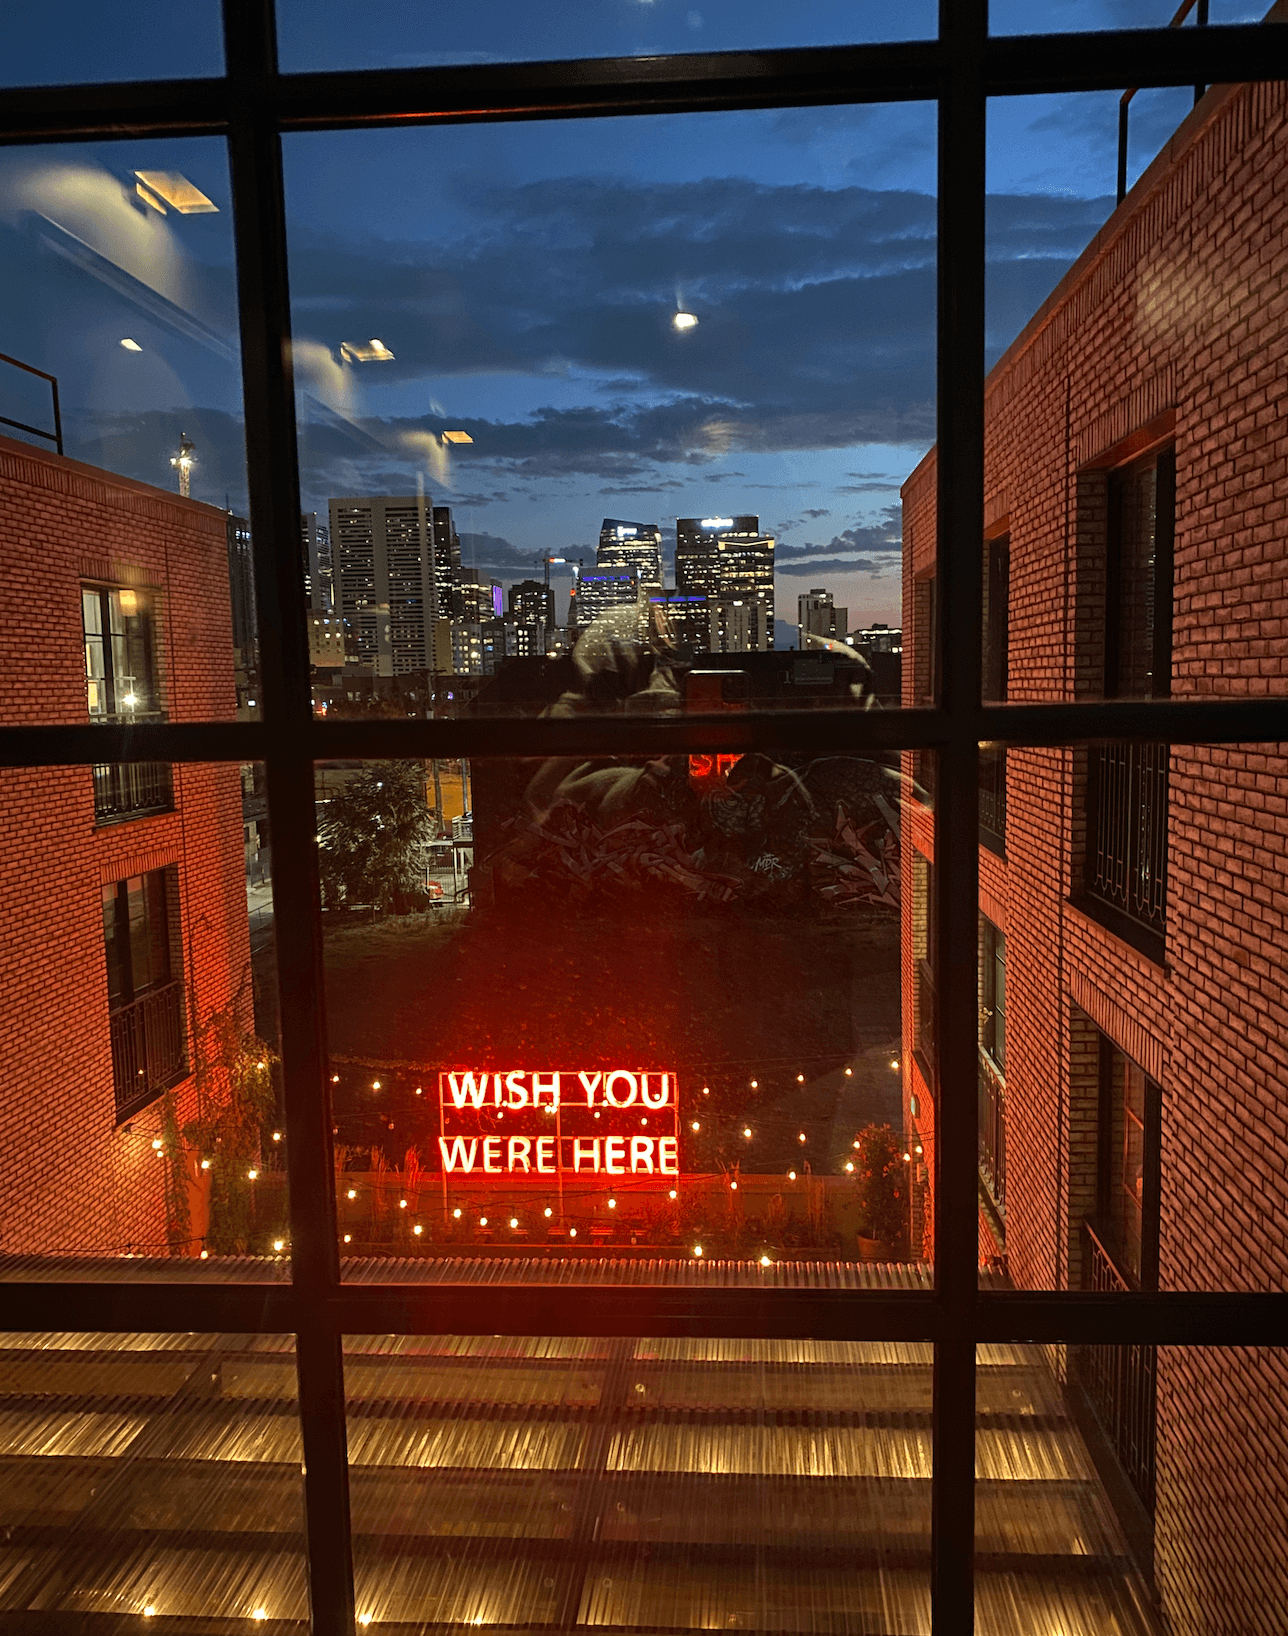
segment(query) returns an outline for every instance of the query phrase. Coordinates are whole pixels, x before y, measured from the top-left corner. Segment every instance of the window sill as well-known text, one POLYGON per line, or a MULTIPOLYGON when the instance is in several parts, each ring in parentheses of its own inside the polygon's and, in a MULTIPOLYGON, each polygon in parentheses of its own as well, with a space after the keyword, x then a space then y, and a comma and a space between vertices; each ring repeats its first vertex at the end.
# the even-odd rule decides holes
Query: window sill
POLYGON ((143 819, 171 814, 177 810, 172 801, 166 804, 154 806, 118 813, 95 815, 94 826, 95 830, 115 827, 121 824, 143 819))
POLYGON ((1137 953, 1162 969, 1166 970, 1166 935, 1142 924, 1110 905, 1086 893, 1081 893, 1066 900, 1071 907, 1137 953))

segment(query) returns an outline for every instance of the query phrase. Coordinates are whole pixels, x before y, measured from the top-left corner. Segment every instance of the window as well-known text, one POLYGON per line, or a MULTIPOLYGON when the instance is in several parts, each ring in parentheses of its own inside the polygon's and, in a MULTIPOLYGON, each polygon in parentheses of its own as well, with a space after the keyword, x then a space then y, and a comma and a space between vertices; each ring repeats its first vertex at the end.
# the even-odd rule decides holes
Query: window
POLYGON ((109 1004, 114 1087, 118 1119, 127 1117, 188 1075, 182 981, 175 978, 173 956, 177 915, 177 870, 159 869, 105 886, 102 893, 103 930, 109 1004))
MULTIPOLYGON (((986 324, 983 247, 987 99, 1012 100, 1038 86, 1069 93, 1150 76, 1184 89, 1220 71, 1213 93, 1237 97, 1250 89, 1258 108, 1278 106, 1282 43, 1248 24, 1222 29, 1218 46, 1187 29, 1160 39, 1122 29, 1091 38, 1077 51, 1064 35, 989 40, 985 0, 942 0, 940 34, 888 46, 832 45, 791 53, 759 42, 753 54, 526 62, 503 22, 488 45, 510 60, 460 65, 419 59, 389 71, 360 64, 350 50, 334 74, 279 73, 273 0, 239 0, 224 7, 226 71, 175 91, 173 82, 107 88, 44 82, 5 100, 3 131, 9 145, 77 144, 80 152, 109 136, 173 145, 198 140, 226 148, 232 165, 224 223, 235 217, 238 308, 212 298, 200 323, 76 234, 57 240, 48 267, 88 269, 121 306, 95 355, 114 418, 107 434, 89 401, 82 410, 81 450, 144 446, 156 480, 181 430, 138 408, 143 387, 110 379, 116 367, 181 384, 225 356, 244 360, 244 394, 214 389, 198 458, 220 472, 244 432, 257 575, 262 720, 162 719, 150 613, 89 586, 84 624, 89 714, 101 727, 85 727, 78 679, 64 689, 77 722, 54 729, 45 752, 51 763, 91 768, 101 757, 140 752, 185 763, 210 754, 232 765, 262 757, 277 865, 271 985, 280 982, 285 1230, 270 1253, 241 1260, 236 1245, 217 1268, 175 1258, 158 1268, 120 1254, 65 1283, 66 1267, 43 1261, 4 1286, 10 1320, 25 1336, 64 1324, 105 1346, 160 1325, 191 1335, 222 1330, 230 1342, 183 1343, 192 1371, 153 1397, 177 1394, 172 1427, 155 1434, 185 1457, 213 1435, 239 1496, 246 1533, 229 1544, 214 1527, 186 1537, 155 1573, 153 1517, 185 1510, 163 1493, 133 1491, 124 1546, 114 1547, 108 1507, 124 1491, 109 1471, 94 1509, 90 1569, 75 1560, 52 1520, 19 1514, 5 1564, 8 1605, 29 1623, 41 1608, 79 1618, 303 1622, 311 1611, 317 1636, 352 1636, 355 1624, 568 1629, 579 1621, 618 1629, 802 1626, 967 1631, 978 1606, 982 1628, 1135 1628, 1147 1615, 1136 1582, 1120 1578, 1121 1554, 1111 1519, 1083 1487, 1062 1385, 1072 1351, 1220 1336, 1241 1385, 1248 1352, 1278 1338, 1282 1312, 1241 1285, 1242 1294, 1178 1299, 1151 1268, 1151 1153, 1158 1153, 1149 1084, 1112 1068, 1105 1080, 1103 1200, 1087 1229, 1105 1246, 1100 1300, 1031 1282, 1008 1288, 1000 1268, 979 1276, 980 1066, 1003 1070, 1010 1048, 1013 1137, 1008 1229, 1032 1206, 1036 1239, 1058 1237, 1066 1148, 1062 1128, 1023 1121, 1021 1049, 1032 1031, 1063 1041, 1062 1014, 1016 1003, 1017 1025, 1005 1040, 1003 957, 978 958, 981 741, 1004 748, 1009 760, 1008 877, 1019 892, 1025 871, 1049 855, 1020 845, 1016 811, 1045 801, 1061 836, 1078 823, 1100 837, 1095 875, 1081 861, 1047 872, 1063 894, 1096 887, 1100 927, 1064 916, 1024 938, 1008 904, 1012 990, 1022 993, 1022 966, 1050 960, 1056 938, 1091 942, 1115 906, 1129 922, 1139 909, 1159 915, 1166 860, 1166 761, 1129 760, 1183 731, 1216 747, 1263 743, 1276 720, 1250 686, 1245 697, 1168 698, 1166 630, 1169 465, 1100 475, 1103 525, 1098 648, 1082 643, 1082 597, 1092 581, 1077 573, 1066 609, 1051 573, 1031 571, 1030 541, 1079 535, 1084 521, 1079 503, 1056 491, 1011 525, 1016 554, 1012 633, 1025 609, 1043 603, 1066 622, 1047 646, 1076 648, 1090 673, 1033 709, 1028 672, 1013 662, 1004 702, 977 686, 986 605, 994 606, 993 572, 979 576, 987 420, 996 423, 1007 406, 999 396, 985 408, 984 363, 1006 346, 986 324), (703 254, 655 269, 646 232, 622 238, 623 208, 607 188, 601 239, 659 309, 651 332, 675 338, 677 363, 663 387, 628 425, 617 403, 633 387, 635 313, 598 308, 594 286, 575 286, 565 309, 594 308, 596 351, 586 370, 598 395, 592 414, 570 395, 582 361, 526 380, 557 380, 561 397, 514 392, 500 404, 492 375, 520 330, 546 330, 540 272, 524 253, 508 255, 526 281, 523 302, 506 299, 517 324, 489 326, 462 298, 495 291, 445 268, 435 283, 409 279, 395 242, 407 173, 373 155, 318 191, 329 202, 359 196, 369 212, 295 248, 288 240, 281 145, 356 133, 377 145, 391 130, 417 127, 432 138, 467 129, 557 132, 592 172, 600 154, 580 120, 613 124, 633 137, 644 156, 662 119, 719 119, 752 108, 811 140, 832 108, 909 108, 908 140, 938 164, 936 267, 921 265, 916 307, 936 328, 919 402, 899 401, 903 359, 876 350, 843 354, 854 381, 876 379, 877 406, 854 393, 828 410, 873 427, 889 458, 843 474, 880 503, 861 513, 816 517, 793 497, 778 560, 808 565, 807 585, 842 551, 860 580, 890 566, 881 503, 937 438, 937 463, 923 485, 937 529, 934 574, 904 561, 919 670, 907 687, 918 707, 900 715, 875 709, 803 709, 800 679, 768 651, 745 655, 737 685, 677 693, 666 709, 650 712, 647 686, 630 690, 637 709, 579 710, 561 685, 577 667, 569 653, 549 656, 550 703, 527 714, 474 708, 474 676, 452 683, 443 716, 410 717, 393 697, 355 677, 343 691, 372 709, 332 720, 315 714, 304 659, 306 610, 290 579, 298 573, 300 437, 368 451, 374 443, 392 474, 387 494, 407 496, 417 477, 442 497, 448 472, 465 552, 530 573, 551 552, 593 535, 573 511, 549 539, 488 539, 502 476, 475 484, 469 460, 536 466, 569 491, 608 486, 602 509, 698 514, 727 504, 704 486, 718 458, 751 490, 794 487, 798 445, 822 413, 809 394, 783 405, 774 447, 744 411, 742 393, 711 391, 711 358, 738 355, 742 384, 754 374, 778 384, 798 365, 779 297, 795 291, 794 267, 742 329, 704 301, 706 281, 725 253, 712 225, 725 221, 727 189, 717 172, 735 143, 669 146, 667 163, 708 188, 693 240, 703 254), (685 782, 690 758, 741 766, 742 806, 716 805, 722 786, 701 815, 741 821, 756 795, 756 814, 800 796, 795 782, 771 786, 765 762, 795 754, 860 761, 883 772, 900 749, 935 774, 934 866, 915 843, 925 807, 906 795, 897 813, 899 854, 886 844, 891 833, 808 791, 810 822, 819 822, 787 859, 769 846, 736 872, 745 830, 713 823, 700 872, 695 849, 659 800, 648 828, 650 865, 672 891, 715 894, 713 858, 747 891, 774 895, 771 934, 756 970, 731 914, 716 933, 682 947, 690 988, 668 981, 684 928, 656 913, 653 876, 640 885, 645 930, 630 949, 641 983, 601 993, 570 982, 562 1026, 616 1047, 623 1033, 614 1027, 613 1005, 637 1032, 647 1028, 652 987, 697 1027, 727 991, 728 948, 777 1013, 786 995, 806 1023, 817 1019, 819 987, 794 979, 815 906, 805 889, 789 902, 784 883, 809 885, 823 853, 865 901, 883 893, 902 866, 905 894, 897 944, 906 988, 914 988, 917 1054, 934 1058, 935 1106, 913 1105, 904 1053, 889 1050, 884 1017, 847 1045, 856 1083, 835 1063, 817 1075, 765 1055, 816 1106, 842 1110, 853 1130, 873 1109, 897 1128, 901 1099, 925 1140, 888 1145, 881 1165, 869 1165, 873 1193, 880 1173, 921 1163, 929 1173, 928 1224, 933 1227, 934 1268, 858 1279, 848 1257, 803 1274, 764 1258, 668 1258, 661 1279, 649 1254, 619 1239, 612 1257, 579 1246, 558 1257, 530 1238, 516 1253, 495 1242, 511 1227, 489 1225, 494 1241, 468 1254, 428 1253, 413 1243, 403 1198, 373 1151, 396 1124, 382 1074, 363 1075, 361 1116, 347 1142, 336 1133, 330 1088, 355 1067, 327 1055, 327 1009, 354 1003, 352 992, 323 982, 326 946, 339 947, 349 928, 323 923, 316 842, 315 767, 352 770, 381 756, 409 763, 468 759, 478 791, 516 762, 558 763, 600 786, 642 769, 660 787, 685 782), (470 383, 459 420, 425 390, 397 336, 392 346, 366 334, 418 298, 439 315, 470 383), (337 1192, 339 1147, 363 1148, 383 1259, 373 1274, 337 1231, 350 1200, 337 1192), (369 302, 341 301, 311 281, 328 263, 351 265, 365 246, 385 277, 369 302), (692 470, 644 496, 633 496, 637 461, 677 448, 692 470), (1111 777, 1083 771, 1078 793, 1056 763, 1062 745, 1109 745, 1111 777), (1032 1546, 1038 1490, 1065 1507, 1051 1552, 1032 1546), (254 1438, 222 1412, 224 1391, 254 1402, 254 1438), (316 338, 291 334, 291 291, 316 316, 316 338), (282 1413, 266 1439, 273 1398, 290 1405, 297 1385, 302 1443, 282 1413), (1022 1450, 1023 1494, 1006 1496, 997 1474, 1022 1450), (561 464, 570 443, 594 433, 593 460, 561 464), (523 432, 478 455, 503 415, 523 432), (296 1335, 296 1359, 268 1360, 277 1336, 296 1335), (841 1485, 879 1468, 880 1493, 841 1485), (751 340, 768 341, 777 352, 747 363, 751 340), (927 145, 928 120, 918 102, 933 102, 940 125, 927 145), (921 1521, 933 1496, 934 1527, 924 1541, 921 1521), (1090 1564, 1075 1614, 1078 1568, 1090 1564), (980 997, 993 999, 982 1038, 980 997), (258 1591, 276 1573, 280 1597, 258 1591), (676 406, 687 399, 692 419, 681 425, 676 406), (303 1486, 305 1517, 290 1504, 303 1486)), ((184 1017, 175 884, 159 847, 124 857, 128 835, 95 835, 94 881, 120 876, 104 896, 104 956, 113 1025, 116 1100, 123 1121, 182 1070, 189 1023, 195 1057, 205 1017, 184 1017)), ((1120 373, 1120 401, 1099 411, 1047 389, 1030 424, 1008 433, 1013 446, 1043 447, 1066 479, 1079 478, 1095 423, 1109 421, 1117 438, 1135 415, 1135 397, 1171 402, 1187 349, 1208 348, 1208 336, 1190 317, 1237 305, 1242 316, 1245 267, 1274 277, 1278 241, 1215 249, 1212 266, 1232 277, 1181 268, 1178 303, 1148 303, 1134 287, 1125 293, 1137 354, 1120 373), (1135 379, 1148 351, 1162 384, 1135 379)), ((1200 1629, 1203 1615, 1224 1616, 1230 1591, 1250 1587, 1257 1618, 1274 1620, 1283 1554, 1272 1531, 1283 1482, 1268 1460, 1258 1473, 1272 1489, 1256 1516, 1255 1502, 1232 1488, 1223 1491, 1224 1522, 1193 1534, 1187 1504, 1198 1483, 1173 1496, 1174 1541, 1159 1588, 1180 1605, 1175 1628, 1200 1629)), ((892 275, 909 257, 908 202, 880 221, 880 254, 861 264, 846 243, 829 243, 825 202, 791 230, 854 286, 836 294, 845 310, 880 310, 892 336, 906 323, 892 275)), ((559 896, 557 875, 541 914, 510 920, 531 969, 543 958, 557 981, 572 939, 621 931, 611 916, 559 896)), ((188 220, 187 265, 204 264, 198 235, 209 211, 188 219, 189 190, 136 187, 134 166, 116 161, 102 194, 126 205, 145 225, 135 237, 188 220)), ((475 1014, 487 1022, 490 1007, 517 1031, 536 1024, 510 977, 507 937, 475 945, 475 1014)), ((1057 278, 1083 254, 1086 218, 1070 210, 1051 226, 1026 198, 1007 219, 1039 220, 1038 278, 1057 278)), ((1199 200, 1262 188, 1273 199, 1273 178, 1257 162, 1233 164, 1237 133, 1200 188, 1173 187, 1189 216, 1199 200)), ((179 670, 201 642, 176 635, 177 590, 167 582, 167 680, 171 706, 197 694, 179 670)), ((592 849, 603 851, 608 825, 547 835, 561 869, 574 875, 592 849)), ((443 919, 381 928, 390 944, 421 942, 445 968, 443 929, 462 906, 444 905, 443 919)), ((401 1014, 455 1014, 454 973, 431 987, 406 983, 401 1014)), ((460 890, 483 895, 509 889, 504 867, 533 837, 514 825, 514 849, 495 848, 493 877, 472 870, 460 890)), ((239 871, 236 806, 189 815, 212 855, 230 832, 239 871)), ((462 210, 466 198, 487 200, 501 170, 484 144, 470 176, 453 177, 462 210)), ((0 758, 17 783, 32 763, 34 733, 27 725, 0 733, 0 758)), ((556 194, 554 225, 522 223, 528 247, 555 230, 581 251, 582 222, 556 194)), ((1241 447, 1249 456, 1258 439, 1279 457, 1267 386, 1241 447)), ((1124 290, 1106 237, 1092 319, 1124 290)), ((827 1231, 820 1180, 801 1164, 802 1210, 827 1231)), ((698 35, 702 13, 656 6, 669 12, 665 43, 698 35)), ((772 212, 752 196, 743 237, 763 249, 772 212)), ((242 929, 241 879, 217 895, 215 915, 242 929)), ((867 972, 835 960, 826 981, 864 996, 867 972)), ((816 177, 805 167, 788 167, 803 210, 818 205, 816 177)), ((94 1437, 132 1438, 141 1412, 92 1426, 94 1437)), ((86 1372, 64 1371, 81 1435, 86 1372)), ((1249 1370, 1254 1388, 1282 1392, 1282 1365, 1249 1370)), ((874 179, 862 158, 843 160, 847 184, 862 190, 874 179)), ((1181 1416, 1173 1423, 1169 1454, 1189 1477, 1181 1416)), ((25 1347, 10 1347, 24 1387, 40 1366, 25 1347)), ((1246 961, 1227 959, 1221 978, 1227 989, 1245 981, 1246 961)), ((133 1404, 137 1371, 172 1359, 132 1359, 124 1378, 133 1404)), ((408 1098, 435 1093, 405 1072, 396 1089, 408 1098)), ((92 941, 94 885, 78 898, 92 941)), ((461 1040, 462 1056, 488 1043, 481 1027, 461 1040)), ((1250 371, 1265 347, 1231 347, 1250 371)), ((1060 323, 1043 332, 1049 354, 1059 354, 1060 323)), ((481 858, 489 812, 467 809, 477 822, 481 858)), ((837 437, 833 461, 840 473, 850 434, 837 437)), ((1214 442, 1224 435, 1212 413, 1199 417, 1214 442)), ((388 873, 394 889, 407 887, 401 858, 388 873)), ((1023 301, 1025 257, 1009 268, 1023 301)), ((737 1171, 709 1171, 733 1193, 737 1171)), ((133 1449, 156 1454, 151 1427, 133 1449)), ((836 165, 820 142, 810 164, 836 165)), ((546 192, 520 167, 519 188, 546 192)), ((437 371, 447 351, 424 343, 437 371)), ((1149 221, 1132 235, 1153 248, 1149 221)), ((813 278, 802 281, 812 302, 821 300, 813 278)), ((336 42, 318 29, 322 58, 336 42)))
POLYGON ((1102 1035, 1100 1057, 1100 1099, 1097 1234, 1117 1273, 1134 1287, 1157 1288, 1158 1273, 1159 1201, 1158 1197, 1160 1089, 1139 1066, 1102 1035))
POLYGON ((1003 1211, 1005 1203, 1006 1151, 1005 1109, 1005 979, 1006 937, 984 915, 979 918, 980 977, 979 1143, 981 1176, 994 1203, 1003 1211))

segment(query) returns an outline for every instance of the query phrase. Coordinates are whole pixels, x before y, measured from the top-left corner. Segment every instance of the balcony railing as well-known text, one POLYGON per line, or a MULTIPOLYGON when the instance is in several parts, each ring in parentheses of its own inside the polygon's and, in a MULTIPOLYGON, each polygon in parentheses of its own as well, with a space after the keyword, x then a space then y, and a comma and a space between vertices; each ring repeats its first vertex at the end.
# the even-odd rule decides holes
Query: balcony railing
POLYGON ((1001 745, 988 745, 981 748, 979 764, 979 822, 981 842, 995 852, 1004 852, 1006 824, 1006 748, 1001 745))
POLYGON ((116 1112, 118 1120, 128 1117, 188 1074, 182 982, 176 981, 149 992, 111 1014, 110 1025, 116 1112))
POLYGON ((1006 1151, 1005 1138, 1005 1091, 995 1072, 981 1057, 978 1068, 979 1115, 979 1168, 990 1194, 1000 1211, 1005 1212, 1006 1151))
POLYGON ((1087 894, 1160 937, 1165 929, 1167 859, 1169 746, 1165 743, 1095 745, 1089 754, 1085 889, 1087 894))
MULTIPOLYGON (((1076 1349, 1078 1375, 1131 1486, 1152 1517, 1155 1501, 1155 1464, 1156 1346, 1150 1345, 1117 1344, 1076 1349)), ((1084 1288, 1097 1292, 1127 1291, 1130 1287, 1089 1223, 1083 1222, 1084 1288)))
POLYGON ((174 810, 172 769, 170 763, 106 763, 93 765, 93 780, 95 820, 100 825, 118 822, 148 814, 174 810))

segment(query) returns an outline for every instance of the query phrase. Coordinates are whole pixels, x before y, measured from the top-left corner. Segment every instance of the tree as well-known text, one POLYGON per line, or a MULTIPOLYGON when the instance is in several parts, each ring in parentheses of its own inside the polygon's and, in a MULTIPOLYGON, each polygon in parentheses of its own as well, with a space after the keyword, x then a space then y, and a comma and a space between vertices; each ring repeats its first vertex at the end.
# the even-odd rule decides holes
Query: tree
POLYGON ((907 1180, 902 1146, 892 1128, 885 1124, 869 1124, 859 1134, 859 1170, 856 1178, 860 1218, 865 1236, 874 1238, 897 1248, 902 1244, 907 1224, 908 1200, 907 1180))
POLYGON ((329 803, 319 826, 320 864, 323 888, 328 902, 369 905, 405 913, 410 897, 424 881, 424 849, 435 836, 435 823, 427 805, 423 764, 415 761, 373 763, 352 777, 329 803))

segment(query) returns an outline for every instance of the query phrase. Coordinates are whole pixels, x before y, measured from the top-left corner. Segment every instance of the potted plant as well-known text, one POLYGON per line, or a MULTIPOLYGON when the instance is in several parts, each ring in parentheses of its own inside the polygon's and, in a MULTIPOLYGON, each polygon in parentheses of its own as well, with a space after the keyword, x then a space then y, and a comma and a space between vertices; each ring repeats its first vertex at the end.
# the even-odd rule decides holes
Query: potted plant
POLYGON ((893 1129, 886 1124, 869 1124, 859 1134, 859 1161, 856 1168, 857 1198, 860 1224, 857 1237, 860 1259, 886 1261, 900 1259, 907 1226, 908 1192, 902 1145, 893 1129))

